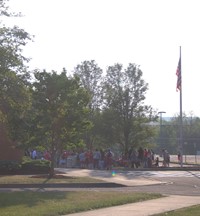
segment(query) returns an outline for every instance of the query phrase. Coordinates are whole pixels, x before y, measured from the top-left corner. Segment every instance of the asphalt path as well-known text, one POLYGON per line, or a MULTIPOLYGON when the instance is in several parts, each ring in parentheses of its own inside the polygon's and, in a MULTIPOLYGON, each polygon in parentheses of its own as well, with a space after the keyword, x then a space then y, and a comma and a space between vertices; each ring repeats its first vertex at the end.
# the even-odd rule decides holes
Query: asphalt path
POLYGON ((190 178, 186 177, 168 177, 166 178, 160 177, 155 179, 159 180, 158 179, 161 181, 166 181, 166 183, 162 184, 150 185, 146 185, 134 187, 129 187, 129 190, 137 192, 151 192, 164 194, 169 195, 173 195, 192 196, 200 196, 200 179, 195 177, 190 178))
MULTIPOLYGON (((123 191, 148 192, 159 193, 169 195, 200 196, 200 171, 170 171, 136 171, 115 171, 115 176, 110 176, 111 172, 102 171, 104 172, 99 171, 95 171, 88 174, 89 176, 98 178, 102 178, 110 182, 115 182, 119 183, 121 179, 124 184, 122 177, 123 177, 129 182, 133 183, 133 185, 129 184, 130 186, 125 187, 107 188, 95 188, 83 189, 86 190, 108 190, 123 191), (119 178, 119 181, 116 181, 115 178, 119 178)), ((72 174, 69 170, 66 171, 69 175, 72 174)), ((80 175, 79 171, 76 175, 80 175)))
POLYGON ((141 177, 149 179, 160 182, 162 183, 155 184, 143 185, 139 185, 131 187, 127 187, 132 191, 139 192, 152 192, 165 194, 170 195, 174 195, 195 196, 200 196, 200 171, 147 171, 141 171, 136 172, 132 171, 133 172, 129 172, 129 174, 131 173, 139 178, 141 177))

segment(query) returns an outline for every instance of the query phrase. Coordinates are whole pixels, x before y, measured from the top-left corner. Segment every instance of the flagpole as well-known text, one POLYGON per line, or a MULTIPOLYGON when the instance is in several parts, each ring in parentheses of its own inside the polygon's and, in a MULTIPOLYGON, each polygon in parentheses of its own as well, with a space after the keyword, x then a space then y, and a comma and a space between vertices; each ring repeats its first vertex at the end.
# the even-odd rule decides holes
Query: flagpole
POLYGON ((181 155, 180 160, 181 158, 180 163, 182 168, 183 166, 183 129, 182 114, 182 71, 181 56, 181 45, 180 48, 180 77, 181 75, 180 84, 180 117, 179 130, 180 134, 178 135, 180 135, 179 139, 180 151, 180 157, 181 155))

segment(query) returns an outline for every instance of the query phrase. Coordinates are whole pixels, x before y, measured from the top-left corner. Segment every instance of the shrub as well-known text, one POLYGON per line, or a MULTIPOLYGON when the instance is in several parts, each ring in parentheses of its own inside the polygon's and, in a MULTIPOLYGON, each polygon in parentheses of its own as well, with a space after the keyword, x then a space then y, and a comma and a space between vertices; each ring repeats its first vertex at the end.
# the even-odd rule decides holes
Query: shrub
POLYGON ((0 163, 0 171, 3 172, 7 172, 18 171, 21 167, 22 166, 18 163, 20 162, 9 160, 1 160, 0 163))
POLYGON ((22 163, 20 165, 20 163, 16 161, 6 160, 1 160, 0 163, 0 174, 4 174, 2 175, 9 174, 30 174, 45 173, 49 173, 50 169, 50 161, 44 160, 33 160, 29 157, 23 157, 22 163))
POLYGON ((33 160, 29 158, 25 157, 22 162, 21 167, 22 165, 22 170, 28 172, 26 171, 31 172, 35 172, 39 173, 44 172, 49 172, 50 168, 50 161, 44 160, 33 160))

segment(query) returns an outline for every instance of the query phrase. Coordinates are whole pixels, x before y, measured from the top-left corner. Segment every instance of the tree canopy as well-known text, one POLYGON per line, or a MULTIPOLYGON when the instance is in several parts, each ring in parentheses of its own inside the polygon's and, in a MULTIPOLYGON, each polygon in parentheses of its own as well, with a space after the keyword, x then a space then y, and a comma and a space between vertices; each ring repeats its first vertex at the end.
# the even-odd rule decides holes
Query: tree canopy
POLYGON ((123 64, 116 64, 113 66, 108 67, 106 76, 104 84, 104 113, 106 116, 109 115, 110 122, 108 125, 107 130, 109 130, 113 140, 121 145, 124 152, 127 152, 129 148, 135 148, 139 145, 143 145, 145 140, 147 146, 147 141, 153 134, 153 130, 147 129, 142 123, 153 120, 156 117, 151 106, 144 105, 145 95, 146 91, 148 90, 148 86, 142 78, 142 72, 138 66, 130 63, 126 69, 123 69, 123 64))
MULTIPOLYGON (((0 21, 0 86, 0 125, 4 124, 4 127, 13 140, 17 142, 22 142, 24 139, 23 127, 24 119, 26 115, 26 111, 30 108, 31 104, 31 97, 27 81, 28 75, 26 68, 25 63, 29 58, 24 57, 22 53, 23 48, 27 42, 31 40, 31 36, 25 31, 16 26, 12 27, 5 27, 0 21)), ((0 1, 0 16, 14 16, 15 14, 10 12, 6 4, 7 1, 3 0, 4 1, 0 1)))
POLYGON ((34 129, 31 130, 32 136, 32 143, 33 141, 36 147, 38 145, 43 146, 51 152, 52 156, 52 167, 55 160, 55 154, 61 152, 69 147, 77 147, 82 145, 81 134, 90 127, 90 123, 87 119, 88 111, 87 107, 89 102, 89 96, 87 92, 80 84, 78 77, 67 77, 65 70, 59 74, 54 71, 50 73, 46 72, 35 71, 34 75, 36 80, 33 84, 32 92, 33 98, 33 103, 32 110, 34 114, 34 118, 30 121, 34 122, 34 129))

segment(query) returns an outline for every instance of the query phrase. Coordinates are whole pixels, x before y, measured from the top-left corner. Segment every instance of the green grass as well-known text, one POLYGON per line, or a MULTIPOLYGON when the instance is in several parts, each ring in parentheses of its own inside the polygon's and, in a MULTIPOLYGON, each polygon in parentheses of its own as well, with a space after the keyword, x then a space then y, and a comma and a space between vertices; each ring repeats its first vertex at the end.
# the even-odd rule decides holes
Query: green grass
POLYGON ((181 209, 168 212, 154 215, 155 216, 199 216, 200 214, 200 205, 195 205, 195 206, 184 208, 181 209))
POLYGON ((1 215, 8 216, 36 216, 55 216, 62 215, 94 209, 131 203, 151 199, 162 197, 162 195, 158 194, 137 193, 129 192, 100 192, 96 191, 68 192, 41 192, 37 191, 35 192, 28 191, 24 192, 4 192, 0 193, 0 209, 1 215))
POLYGON ((87 177, 77 177, 65 176, 61 176, 61 178, 47 178, 43 175, 35 175, 31 176, 25 175, 12 175, 8 176, 0 176, 0 184, 37 184, 60 183, 91 183, 104 182, 103 180, 87 177), (38 178, 36 177, 41 176, 38 178))

